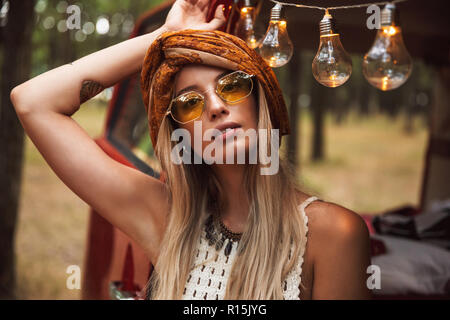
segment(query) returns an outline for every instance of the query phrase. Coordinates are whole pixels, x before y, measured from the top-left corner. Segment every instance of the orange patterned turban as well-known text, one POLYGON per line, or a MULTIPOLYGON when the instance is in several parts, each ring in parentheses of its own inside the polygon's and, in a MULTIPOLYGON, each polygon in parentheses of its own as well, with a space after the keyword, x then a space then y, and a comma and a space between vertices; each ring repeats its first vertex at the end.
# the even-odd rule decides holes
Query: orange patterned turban
POLYGON ((174 75, 187 64, 194 63, 205 64, 233 70, 240 70, 255 75, 264 91, 273 127, 279 129, 280 137, 290 133, 288 114, 279 84, 275 75, 271 68, 256 51, 247 46, 246 42, 235 36, 218 30, 212 31, 186 29, 179 31, 167 31, 158 36, 148 49, 143 64, 141 75, 141 90, 148 118, 151 139, 154 147, 156 146, 158 132, 172 97, 174 75))

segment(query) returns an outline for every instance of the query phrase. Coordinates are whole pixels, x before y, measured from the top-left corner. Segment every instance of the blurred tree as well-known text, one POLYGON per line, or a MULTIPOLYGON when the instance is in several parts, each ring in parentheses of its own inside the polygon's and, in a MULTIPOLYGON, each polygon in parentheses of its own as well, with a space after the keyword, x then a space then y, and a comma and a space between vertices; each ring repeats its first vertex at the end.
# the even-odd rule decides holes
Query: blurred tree
POLYGON ((328 99, 332 99, 334 92, 332 88, 328 88, 320 84, 316 81, 313 81, 311 87, 311 106, 313 122, 312 147, 312 161, 319 161, 324 159, 324 127, 326 107, 328 99))
POLYGON ((288 139, 288 158, 290 162, 298 167, 300 156, 300 150, 298 140, 300 129, 300 113, 298 99, 300 93, 300 89, 301 67, 300 69, 301 52, 295 52, 289 64, 289 77, 290 101, 289 108, 290 126, 291 132, 288 139))
MULTIPOLYGON (((61 5, 61 0, 48 0, 48 7, 52 13, 52 17, 55 17, 55 26, 47 31, 46 30, 49 43, 49 49, 48 62, 49 70, 71 62, 76 59, 74 44, 71 38, 71 32, 68 30, 61 32, 61 23, 65 24, 65 19, 68 15, 65 10, 66 6, 61 5)), ((75 1, 71 0, 72 1, 66 1, 67 5, 75 4, 75 1)))
POLYGON ((0 118, 0 173, 0 293, 0 299, 15 299, 15 262, 14 247, 15 229, 17 217, 22 171, 24 132, 10 101, 10 91, 17 85, 27 80, 30 72, 31 37, 33 22, 33 14, 34 0, 23 0, 21 1, 10 1, 7 24, 0 29, 2 34, 2 65, 0 83, 1 81, 0 118))
POLYGON ((138 18, 149 9, 165 1, 166 0, 123 0, 119 1, 99 0, 85 1, 81 2, 76 0, 37 0, 35 10, 37 15, 33 35, 33 53, 32 72, 33 76, 82 57, 86 55, 125 40, 128 38, 138 18), (67 7, 73 4, 79 6, 81 14, 81 28, 70 30, 64 27, 66 19, 72 14, 66 12, 67 7), (107 21, 103 26, 103 31, 98 29, 97 23, 100 18, 104 18, 103 22, 107 21))
POLYGON ((372 93, 374 89, 366 80, 363 75, 362 70, 362 61, 363 57, 359 55, 359 58, 354 61, 354 69, 352 73, 352 77, 356 77, 355 81, 357 84, 356 89, 354 93, 356 95, 358 110, 358 114, 362 117, 366 117, 370 116, 371 111, 369 108, 370 104, 370 100, 373 95, 372 93))

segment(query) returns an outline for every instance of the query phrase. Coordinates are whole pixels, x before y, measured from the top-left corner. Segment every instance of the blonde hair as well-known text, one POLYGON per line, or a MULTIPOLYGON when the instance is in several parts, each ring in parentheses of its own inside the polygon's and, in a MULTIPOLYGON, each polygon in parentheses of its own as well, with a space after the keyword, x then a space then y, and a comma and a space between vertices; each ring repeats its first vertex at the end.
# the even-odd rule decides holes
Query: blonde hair
MULTIPOLYGON (((283 283, 287 275, 296 263, 306 238, 303 218, 298 209, 298 192, 300 188, 295 179, 294 170, 285 159, 280 159, 279 173, 272 175, 260 175, 260 164, 247 165, 244 180, 250 205, 247 226, 239 242, 237 252, 226 287, 224 299, 283 299, 283 283)), ((147 286, 150 299, 181 299, 188 276, 194 263, 194 256, 205 219, 210 201, 216 198, 223 204, 222 190, 219 182, 209 166, 205 164, 185 164, 175 165, 171 162, 170 153, 175 144, 170 138, 174 127, 169 118, 165 117, 158 134, 156 154, 166 175, 166 182, 170 195, 170 211, 168 215, 167 226, 162 240, 158 259, 147 286)), ((258 91, 258 128, 268 129, 268 150, 270 150, 270 135, 272 127, 267 103, 262 86, 256 80, 258 91)))

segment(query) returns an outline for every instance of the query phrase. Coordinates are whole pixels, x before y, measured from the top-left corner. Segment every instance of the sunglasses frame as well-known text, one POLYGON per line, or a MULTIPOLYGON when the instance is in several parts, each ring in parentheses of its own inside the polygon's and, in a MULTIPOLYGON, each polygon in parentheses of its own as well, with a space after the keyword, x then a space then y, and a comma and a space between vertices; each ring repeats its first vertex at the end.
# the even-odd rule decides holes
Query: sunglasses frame
MULTIPOLYGON (((186 121, 182 122, 176 119, 175 118, 172 113, 172 109, 173 101, 179 97, 182 95, 177 96, 173 98, 170 102, 168 109, 168 111, 166 111, 165 116, 169 115, 170 113, 171 118, 178 123, 183 124, 185 124, 198 119, 201 117, 204 111, 206 105, 205 101, 205 97, 203 94, 206 93, 210 91, 212 89, 208 89, 202 93, 192 90, 186 92, 181 95, 190 93, 194 93, 198 94, 202 97, 203 101, 203 104, 202 111, 199 116, 191 120, 186 121)), ((234 104, 239 102, 243 100, 249 96, 252 93, 254 84, 253 85, 253 81, 251 81, 251 88, 248 94, 245 96, 235 101, 231 102, 224 99, 217 91, 217 85, 216 83, 215 91, 218 96, 225 102, 229 104, 234 104)), ((255 77, 255 75, 246 73, 246 72, 241 70, 237 70, 235 71, 225 75, 218 80, 217 83, 224 78, 236 73, 243 73, 250 77, 251 78, 255 77)))

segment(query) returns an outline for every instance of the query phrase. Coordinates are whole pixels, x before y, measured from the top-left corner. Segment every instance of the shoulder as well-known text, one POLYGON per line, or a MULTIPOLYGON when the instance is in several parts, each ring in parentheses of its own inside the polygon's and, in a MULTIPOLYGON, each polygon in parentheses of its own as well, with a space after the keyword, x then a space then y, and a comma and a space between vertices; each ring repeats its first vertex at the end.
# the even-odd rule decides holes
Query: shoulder
POLYGON ((366 271, 370 263, 370 241, 368 229, 364 221, 360 215, 353 211, 335 203, 315 200, 306 207, 305 213, 308 217, 308 246, 310 263, 313 270, 312 299, 370 299, 371 296, 366 284, 367 275, 366 271))
POLYGON ((361 216, 355 212, 336 203, 324 201, 320 199, 312 202, 305 208, 305 213, 308 218, 308 241, 314 256, 317 254, 314 253, 326 252, 325 248, 332 250, 347 250, 354 247, 358 244, 363 247, 368 245, 369 238, 369 234, 367 226, 361 216))
POLYGON ((362 217, 357 213, 336 203, 321 200, 317 200, 310 203, 305 209, 305 213, 308 217, 308 223, 309 227, 315 234, 329 237, 331 236, 336 240, 352 239, 368 235, 368 229, 362 217))
MULTIPOLYGON (((308 219, 308 227, 306 257, 307 265, 305 269, 309 271, 311 280, 310 285, 310 299, 370 299, 371 294, 366 284, 367 276, 366 270, 370 263, 370 241, 368 229, 362 217, 354 211, 332 202, 324 201, 320 199, 313 201, 307 205, 304 211, 308 219)), ((299 198, 301 203, 310 197, 306 195, 299 198)))

